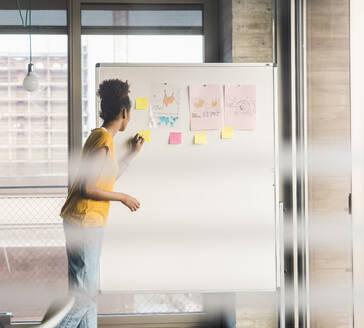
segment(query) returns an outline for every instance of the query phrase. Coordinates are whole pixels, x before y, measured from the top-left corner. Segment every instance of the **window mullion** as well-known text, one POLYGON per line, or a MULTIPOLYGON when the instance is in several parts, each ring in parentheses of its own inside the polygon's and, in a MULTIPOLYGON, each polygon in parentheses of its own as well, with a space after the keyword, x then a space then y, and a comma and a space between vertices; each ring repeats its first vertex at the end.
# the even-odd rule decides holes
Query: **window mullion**
POLYGON ((81 17, 80 0, 68 0, 68 8, 69 48, 68 58, 69 58, 68 72, 69 82, 68 113, 69 155, 69 162, 71 167, 72 160, 71 155, 80 152, 82 145, 82 120, 81 77, 81 17))

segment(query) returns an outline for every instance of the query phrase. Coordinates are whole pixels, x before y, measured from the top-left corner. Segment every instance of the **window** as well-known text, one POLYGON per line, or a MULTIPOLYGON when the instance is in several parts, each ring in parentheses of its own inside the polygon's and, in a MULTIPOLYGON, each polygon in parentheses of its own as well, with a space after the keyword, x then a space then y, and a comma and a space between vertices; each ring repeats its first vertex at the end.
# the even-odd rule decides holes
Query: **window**
MULTIPOLYGON (((67 14, 66 9, 66 1, 56 0, 51 2, 41 1, 33 1, 32 19, 33 31, 32 39, 33 61, 40 84, 39 90, 33 93, 25 92, 22 85, 27 69, 29 58, 29 40, 28 31, 22 27, 15 1, 3 0, 0 5, 0 132, 2 139, 0 146, 0 250, 0 308, 13 313, 13 321, 31 321, 41 319, 51 300, 67 289, 67 262, 64 249, 64 236, 59 211, 65 199, 68 165, 68 38, 66 34, 67 14)), ((27 7, 28 2, 21 1, 22 7, 27 7)))
POLYGON ((67 288, 66 258, 64 251, 64 239, 61 219, 59 217, 59 210, 64 200, 64 195, 52 195, 40 196, 35 193, 24 195, 24 187, 67 185, 68 142, 67 101, 68 84, 67 77, 67 35, 33 35, 33 61, 40 84, 39 90, 34 93, 25 92, 22 85, 28 63, 29 45, 28 35, 0 35, 0 120, 2 141, 0 145, 0 174, 1 188, 0 206, 1 210, 0 221, 0 273, 1 277, 0 292, 0 307, 12 312, 15 320, 38 320, 43 314, 53 296, 67 288), (17 195, 6 195, 10 188, 16 188, 17 195), (34 299, 35 292, 38 297, 34 299))
POLYGON ((39 79, 40 85, 39 90, 33 93, 26 92, 22 86, 29 59, 29 35, 0 35, 0 96, 0 122, 4 139, 0 146, 0 178, 3 186, 35 186, 46 185, 50 186, 67 185, 68 139, 68 116, 67 103, 68 99, 67 62, 67 35, 32 35, 33 53, 33 62, 35 66, 35 73, 39 79))

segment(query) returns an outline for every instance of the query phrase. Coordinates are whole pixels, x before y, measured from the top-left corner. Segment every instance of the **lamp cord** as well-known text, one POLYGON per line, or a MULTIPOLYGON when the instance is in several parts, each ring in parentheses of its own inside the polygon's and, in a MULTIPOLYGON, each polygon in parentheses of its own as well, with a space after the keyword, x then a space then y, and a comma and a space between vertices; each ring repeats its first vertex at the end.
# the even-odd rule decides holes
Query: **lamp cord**
POLYGON ((21 4, 20 6, 20 0, 16 0, 20 18, 22 23, 22 26, 26 28, 27 27, 29 27, 29 34, 30 52, 30 63, 32 63, 32 34, 31 10, 31 0, 28 1, 29 5, 28 4, 28 9, 26 9, 25 16, 25 21, 22 14, 21 4))
POLYGON ((32 63, 32 33, 31 35, 32 31, 32 27, 31 12, 31 0, 29 0, 29 34, 30 50, 30 63, 32 63))
POLYGON ((17 1, 17 5, 20 17, 22 22, 22 26, 26 27, 27 21, 28 10, 26 10, 26 18, 25 23, 23 17, 21 10, 20 2, 19 0, 15 0, 17 1))

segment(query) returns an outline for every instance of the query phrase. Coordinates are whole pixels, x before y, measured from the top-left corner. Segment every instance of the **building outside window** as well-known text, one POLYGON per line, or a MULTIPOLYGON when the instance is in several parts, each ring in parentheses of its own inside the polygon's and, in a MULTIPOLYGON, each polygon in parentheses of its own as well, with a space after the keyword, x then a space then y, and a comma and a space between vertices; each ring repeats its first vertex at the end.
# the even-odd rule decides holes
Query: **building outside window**
POLYGON ((67 185, 68 141, 68 116, 67 109, 68 87, 67 72, 68 68, 67 45, 67 35, 33 35, 33 62, 35 66, 35 71, 40 83, 39 90, 33 93, 26 92, 22 86, 29 58, 29 37, 25 35, 0 35, 0 116, 2 140, 0 147, 0 178, 4 186, 67 185))

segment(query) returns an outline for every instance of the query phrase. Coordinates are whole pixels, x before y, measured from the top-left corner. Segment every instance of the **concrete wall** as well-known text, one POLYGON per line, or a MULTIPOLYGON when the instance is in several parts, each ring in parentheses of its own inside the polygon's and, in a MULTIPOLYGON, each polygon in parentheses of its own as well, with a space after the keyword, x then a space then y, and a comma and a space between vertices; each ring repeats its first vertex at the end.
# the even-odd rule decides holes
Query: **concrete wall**
POLYGON ((311 328, 352 327, 351 289, 352 285, 351 230, 351 218, 348 214, 348 198, 351 188, 350 127, 350 89, 349 0, 307 0, 307 62, 308 112, 309 190, 309 222, 312 234, 310 249, 310 287, 312 304, 311 309, 311 328))
POLYGON ((233 62, 272 62, 273 47, 272 28, 272 0, 232 0, 232 41, 233 45, 232 52, 232 56, 233 62))
POLYGON ((272 15, 273 6, 272 5, 272 0, 219 0, 219 11, 220 31, 219 36, 220 58, 220 62, 228 62, 263 63, 272 62, 273 58, 272 15))

